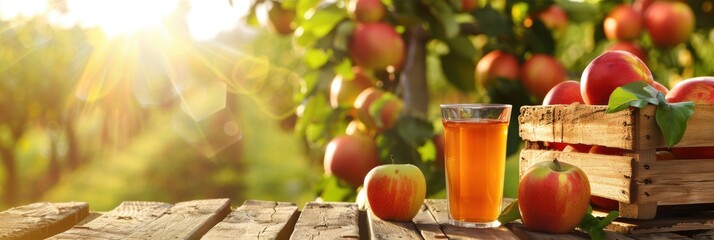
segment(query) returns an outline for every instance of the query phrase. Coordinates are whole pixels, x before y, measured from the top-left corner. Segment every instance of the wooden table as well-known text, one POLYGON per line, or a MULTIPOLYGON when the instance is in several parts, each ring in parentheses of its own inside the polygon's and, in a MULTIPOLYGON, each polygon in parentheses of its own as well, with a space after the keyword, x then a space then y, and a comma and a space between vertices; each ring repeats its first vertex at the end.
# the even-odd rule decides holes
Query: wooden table
MULTIPOLYGON (((380 220, 368 211, 359 211, 355 203, 327 203, 309 202, 300 211, 294 203, 251 200, 245 201, 238 209, 230 210, 230 199, 207 199, 175 203, 127 201, 108 212, 90 213, 88 204, 83 202, 37 203, 13 208, 0 213, 0 239, 200 239, 407 239, 588 239, 586 234, 579 232, 559 235, 530 232, 517 223, 490 229, 474 229, 457 227, 447 224, 446 200, 428 199, 412 222, 393 222, 380 220)), ((687 239, 687 236, 674 233, 648 233, 641 231, 625 234, 607 231, 608 239, 687 239)), ((700 231, 695 237, 711 238, 714 234, 710 231, 700 231)))

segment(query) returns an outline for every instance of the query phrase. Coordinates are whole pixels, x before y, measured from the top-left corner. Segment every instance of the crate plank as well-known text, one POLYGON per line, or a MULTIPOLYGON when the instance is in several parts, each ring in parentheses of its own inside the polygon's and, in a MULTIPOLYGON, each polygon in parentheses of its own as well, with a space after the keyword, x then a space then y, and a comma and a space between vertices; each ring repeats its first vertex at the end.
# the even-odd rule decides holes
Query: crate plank
POLYGON ((69 229, 86 217, 89 213, 88 203, 82 202, 69 202, 55 203, 41 202, 17 207, 1 212, 0 215, 0 239, 40 239, 49 237, 69 229))
POLYGON ((578 143, 593 145, 600 145, 625 149, 634 149, 634 140, 637 136, 634 126, 635 116, 634 110, 630 109, 606 115, 607 106, 596 106, 577 104, 569 105, 533 106, 521 107, 519 118, 519 136, 525 140, 532 141, 578 143))
POLYGON ((510 223, 505 226, 512 231, 519 239, 524 240, 548 240, 552 239, 565 240, 585 240, 589 239, 588 235, 580 232, 576 232, 565 234, 558 234, 544 233, 531 231, 526 229, 524 225, 520 223, 510 223))
POLYGON ((49 239, 121 239, 128 236, 138 229, 157 219, 163 215, 171 208, 172 204, 157 202, 129 201, 125 201, 112 210, 87 223, 75 226, 69 230, 55 236, 49 239))
POLYGON ((423 204, 420 210, 412 221, 413 221, 416 227, 421 234, 422 237, 426 240, 444 239, 448 238, 443 232, 440 227, 439 224, 429 210, 426 204, 423 204))
POLYGON ((409 222, 387 221, 381 219, 375 215, 369 208, 366 212, 367 213, 368 223, 367 225, 369 229, 370 235, 370 239, 420 239, 421 237, 417 231, 413 222, 409 222))
POLYGON ((205 234, 211 228, 227 216, 230 212, 230 199, 208 199, 206 200, 196 200, 177 203, 158 219, 146 225, 127 237, 127 239, 196 239, 205 234))
POLYGON ((658 202, 663 205, 706 203, 710 203, 714 202, 714 173, 714 160, 708 159, 703 159, 699 160, 681 160, 659 161, 649 162, 638 167, 638 177, 635 179, 637 183, 637 198, 640 203, 658 202))
POLYGON ((291 239, 359 239, 359 212, 355 203, 328 203, 308 202, 304 208, 295 226, 291 239))
POLYGON ((238 208, 230 214, 221 222, 211 229, 202 239, 286 239, 290 234, 298 215, 297 207, 294 203, 252 200, 247 200, 238 208))
POLYGON ((521 176, 529 168, 539 162, 546 161, 551 161, 554 159, 577 166, 583 170, 587 175, 591 184, 591 191, 592 195, 607 197, 622 202, 632 203, 634 199, 631 192, 631 186, 633 174, 633 167, 635 158, 626 156, 611 156, 607 155, 543 150, 523 149, 520 154, 521 161, 520 166, 521 176))
POLYGON ((714 229, 714 218, 711 214, 707 216, 675 217, 658 219, 659 218, 645 220, 639 219, 633 219, 619 218, 606 228, 615 232, 636 234, 653 233, 678 232, 682 231, 703 230, 714 229))
POLYGON ((464 239, 519 239, 516 235, 505 227, 501 226, 497 228, 466 228, 454 226, 448 223, 448 214, 447 203, 445 199, 427 199, 425 203, 437 222, 440 224, 443 231, 449 238, 464 239))

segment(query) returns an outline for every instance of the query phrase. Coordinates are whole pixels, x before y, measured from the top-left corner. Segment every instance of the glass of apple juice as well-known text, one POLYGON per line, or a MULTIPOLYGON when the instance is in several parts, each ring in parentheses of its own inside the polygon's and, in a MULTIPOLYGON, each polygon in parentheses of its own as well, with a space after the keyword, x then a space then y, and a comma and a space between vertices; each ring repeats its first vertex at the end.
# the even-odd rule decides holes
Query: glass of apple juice
POLYGON ((507 133, 512 106, 507 104, 441 104, 441 108, 445 142, 444 146, 449 223, 456 226, 482 228, 497 227, 501 224, 497 221, 502 205, 506 153, 507 133))

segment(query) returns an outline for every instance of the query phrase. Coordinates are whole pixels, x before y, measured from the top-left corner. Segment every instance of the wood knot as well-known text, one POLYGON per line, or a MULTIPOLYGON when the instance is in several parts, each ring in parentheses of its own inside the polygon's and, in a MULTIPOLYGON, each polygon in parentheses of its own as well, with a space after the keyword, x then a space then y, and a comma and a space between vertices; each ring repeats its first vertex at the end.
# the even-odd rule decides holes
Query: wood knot
POLYGON ((647 164, 646 164, 642 167, 646 170, 649 170, 650 168, 651 167, 647 164))
POLYGON ((651 195, 647 192, 643 193, 646 194, 644 195, 648 197, 651 195))
POLYGON ((645 135, 645 137, 647 140, 651 140, 651 136, 649 135, 645 135))
POLYGON ((650 179, 645 179, 644 182, 644 184, 649 185, 647 184, 652 184, 652 180, 650 179))

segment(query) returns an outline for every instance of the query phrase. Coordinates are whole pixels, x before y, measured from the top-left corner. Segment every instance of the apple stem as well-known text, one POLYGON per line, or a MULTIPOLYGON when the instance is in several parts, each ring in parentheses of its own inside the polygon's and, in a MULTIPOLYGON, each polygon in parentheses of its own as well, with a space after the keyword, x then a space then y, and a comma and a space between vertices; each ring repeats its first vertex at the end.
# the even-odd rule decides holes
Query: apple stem
POLYGON ((557 159, 558 158, 554 158, 554 160, 553 161, 556 166, 556 170, 559 172, 563 171, 562 170, 560 163, 557 159))

